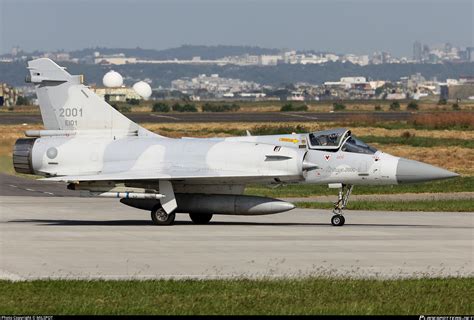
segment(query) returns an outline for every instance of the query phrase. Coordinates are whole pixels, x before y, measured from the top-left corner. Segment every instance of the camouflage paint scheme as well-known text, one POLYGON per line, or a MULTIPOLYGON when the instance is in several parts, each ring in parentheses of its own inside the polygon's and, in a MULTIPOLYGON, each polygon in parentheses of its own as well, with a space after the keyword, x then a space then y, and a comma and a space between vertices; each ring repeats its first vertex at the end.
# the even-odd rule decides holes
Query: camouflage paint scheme
MULTIPOLYGON (((151 132, 134 123, 112 107, 83 84, 80 76, 73 76, 49 59, 42 58, 27 62, 30 73, 29 81, 35 85, 45 129, 25 133, 35 141, 23 142, 32 145, 27 156, 30 173, 46 176, 46 180, 63 181, 69 183, 72 188, 90 192, 124 192, 142 198, 142 202, 136 199, 133 206, 147 209, 159 202, 167 212, 174 212, 179 206, 179 198, 174 194, 181 194, 182 202, 190 200, 182 195, 241 195, 247 183, 299 183, 347 185, 386 185, 404 182, 424 181, 454 177, 454 173, 422 163, 399 158, 376 150, 355 139, 347 129, 336 129, 317 133, 203 139, 191 138, 172 139, 151 132), (147 195, 160 193, 163 198, 145 199, 147 195)), ((273 213, 289 210, 295 206, 282 204, 280 208, 276 206, 273 213)), ((20 145, 17 149, 17 164, 23 160, 20 145)), ((239 198, 234 201, 244 201, 246 198, 239 198)), ((187 208, 193 209, 189 202, 187 208)))

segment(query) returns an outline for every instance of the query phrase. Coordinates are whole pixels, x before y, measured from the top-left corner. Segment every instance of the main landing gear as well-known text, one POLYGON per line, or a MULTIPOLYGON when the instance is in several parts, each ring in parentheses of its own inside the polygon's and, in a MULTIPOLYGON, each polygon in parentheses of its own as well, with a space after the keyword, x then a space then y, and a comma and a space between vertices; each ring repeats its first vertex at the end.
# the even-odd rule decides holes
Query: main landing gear
POLYGON ((191 213, 189 214, 190 218, 194 224, 208 224, 212 218, 213 216, 213 214, 203 213, 191 213))
POLYGON ((158 225, 170 225, 174 224, 175 216, 175 212, 167 213, 161 206, 157 206, 151 210, 151 217, 153 224, 158 225))
POLYGON ((174 224, 175 217, 175 213, 177 208, 177 204, 174 191, 173 190, 173 186, 171 182, 164 180, 159 180, 159 191, 164 196, 160 198, 159 204, 153 207, 151 211, 151 217, 153 224, 158 225, 170 225, 174 224))
POLYGON ((342 185, 339 189, 338 200, 334 203, 334 207, 333 211, 334 215, 331 219, 331 224, 334 226, 343 226, 345 222, 345 219, 342 213, 342 211, 346 206, 353 188, 353 185, 348 185, 342 184, 342 185))
MULTIPOLYGON (((151 218, 154 225, 173 225, 175 220, 175 212, 168 213, 160 206, 156 206, 151 212, 151 218)), ((194 224, 205 224, 209 223, 213 216, 212 214, 204 214, 206 213, 195 214, 191 213, 189 215, 191 219, 194 224)))

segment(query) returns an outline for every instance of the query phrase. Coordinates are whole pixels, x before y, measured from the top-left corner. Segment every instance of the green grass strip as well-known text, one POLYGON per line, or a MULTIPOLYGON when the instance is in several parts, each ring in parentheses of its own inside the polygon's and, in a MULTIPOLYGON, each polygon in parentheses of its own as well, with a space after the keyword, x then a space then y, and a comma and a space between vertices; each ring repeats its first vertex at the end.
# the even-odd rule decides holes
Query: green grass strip
POLYGON ((307 314, 367 314, 371 315, 392 314, 473 314, 474 278, 421 279, 399 280, 368 280, 313 278, 308 279, 256 280, 212 280, 200 281, 196 280, 114 281, 67 281, 63 280, 16 282, 0 281, 0 314, 151 314, 174 315, 236 315, 255 314, 259 315, 280 314, 284 315, 307 314))
MULTIPOLYGON (((474 177, 459 177, 454 179, 435 181, 424 183, 387 186, 355 186, 353 193, 358 195, 365 194, 386 194, 409 193, 440 193, 463 192, 474 192, 474 177)), ((272 187, 256 185, 251 185, 246 188, 245 193, 251 195, 274 197, 306 197, 324 195, 337 195, 337 189, 329 189, 327 185, 301 185, 295 184, 277 187, 272 187)))
MULTIPOLYGON (((348 210, 369 210, 392 211, 422 211, 445 212, 474 212, 474 200, 438 200, 434 201, 428 200, 422 200, 418 201, 409 201, 405 202, 391 201, 350 201, 347 207, 348 210)), ((333 207, 332 203, 308 202, 299 202, 295 204, 300 208, 323 209, 332 209, 333 207)))

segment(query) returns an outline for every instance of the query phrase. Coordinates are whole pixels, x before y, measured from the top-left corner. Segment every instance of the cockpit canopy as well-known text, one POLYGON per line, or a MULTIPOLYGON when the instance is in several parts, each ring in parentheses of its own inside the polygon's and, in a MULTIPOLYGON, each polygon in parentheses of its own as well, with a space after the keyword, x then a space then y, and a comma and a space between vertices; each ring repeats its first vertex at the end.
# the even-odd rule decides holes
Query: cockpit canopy
POLYGON ((332 150, 337 150, 346 138, 352 134, 349 130, 341 128, 337 128, 339 129, 335 129, 310 133, 309 136, 309 144, 311 149, 329 150, 334 149, 332 150))
POLYGON ((341 146, 341 151, 355 153, 371 154, 375 154, 377 151, 377 149, 373 147, 368 145, 362 141, 352 136, 348 138, 347 138, 345 143, 341 146))
POLYGON ((309 145, 310 149, 332 151, 334 152, 340 149, 345 152, 359 153, 368 154, 374 154, 377 150, 351 135, 351 131, 343 128, 329 130, 316 132, 308 134, 309 145))

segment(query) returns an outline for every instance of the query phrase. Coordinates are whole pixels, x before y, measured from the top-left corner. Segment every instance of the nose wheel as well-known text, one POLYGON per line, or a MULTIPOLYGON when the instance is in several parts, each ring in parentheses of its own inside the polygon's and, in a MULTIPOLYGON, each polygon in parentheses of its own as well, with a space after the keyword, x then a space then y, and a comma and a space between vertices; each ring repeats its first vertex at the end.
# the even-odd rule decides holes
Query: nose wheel
POLYGON ((343 184, 341 188, 339 189, 338 200, 334 203, 334 207, 333 211, 334 215, 331 219, 331 224, 334 226, 343 226, 345 223, 345 219, 342 213, 343 210, 346 206, 353 188, 353 185, 347 185, 343 184))
POLYGON ((343 226, 345 222, 345 220, 344 216, 340 214, 335 214, 331 219, 331 224, 334 226, 343 226))

